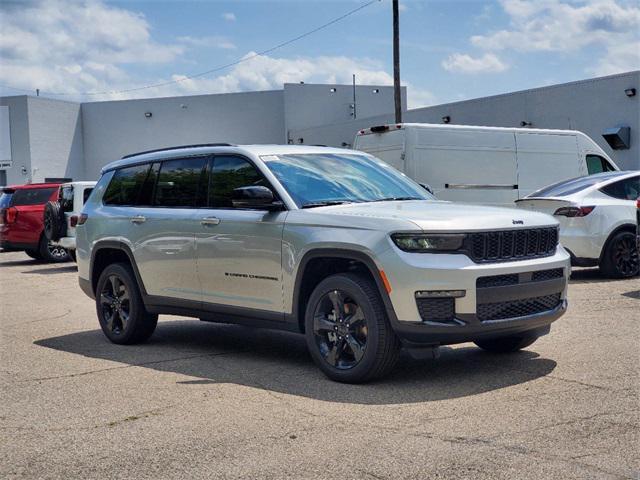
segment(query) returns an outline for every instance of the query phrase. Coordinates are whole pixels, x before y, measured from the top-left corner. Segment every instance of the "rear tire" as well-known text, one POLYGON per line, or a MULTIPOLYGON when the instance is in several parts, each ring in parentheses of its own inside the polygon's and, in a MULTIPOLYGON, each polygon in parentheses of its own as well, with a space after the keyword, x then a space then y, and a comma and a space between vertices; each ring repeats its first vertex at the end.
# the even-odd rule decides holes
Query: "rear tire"
POLYGON ((28 249, 24 251, 28 256, 35 260, 42 260, 42 257, 38 249, 28 249))
POLYGON ((637 248, 635 235, 629 231, 622 231, 614 235, 606 244, 600 265, 600 269, 603 275, 612 278, 629 278, 638 275, 640 268, 640 254, 637 248))
POLYGON ((39 251, 42 260, 49 263, 59 263, 68 262, 70 259, 68 251, 61 247, 56 246, 52 244, 47 240, 46 236, 43 235, 40 242, 39 251))
POLYGON ((138 286, 130 266, 124 263, 114 263, 106 267, 99 277, 96 288, 96 307, 98 319, 102 330, 110 341, 117 344, 133 344, 145 342, 153 333, 157 325, 158 315, 148 313, 145 309, 138 286))
POLYGON ((477 346, 484 350, 494 353, 512 353, 525 348, 533 344, 539 337, 531 335, 523 334, 521 335, 515 335, 490 339, 478 340, 474 342, 477 346))
POLYGON ((312 293, 307 304, 305 319, 305 335, 309 351, 315 363, 326 376, 335 381, 347 383, 360 383, 379 378, 390 372, 395 365, 400 351, 400 342, 390 324, 376 285, 366 276, 350 273, 331 275, 319 283, 312 293))

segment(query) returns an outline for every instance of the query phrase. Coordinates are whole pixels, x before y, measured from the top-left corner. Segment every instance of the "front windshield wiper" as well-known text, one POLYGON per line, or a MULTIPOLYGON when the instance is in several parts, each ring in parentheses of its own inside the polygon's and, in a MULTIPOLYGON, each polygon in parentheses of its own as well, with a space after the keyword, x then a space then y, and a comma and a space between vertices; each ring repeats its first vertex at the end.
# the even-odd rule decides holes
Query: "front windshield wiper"
POLYGON ((390 197, 372 200, 370 201, 372 202, 393 201, 417 200, 424 200, 426 199, 419 197, 415 197, 407 196, 405 197, 390 197))
POLYGON ((325 201, 308 202, 301 205, 301 208, 310 208, 335 205, 339 205, 356 202, 352 200, 327 200, 325 201))

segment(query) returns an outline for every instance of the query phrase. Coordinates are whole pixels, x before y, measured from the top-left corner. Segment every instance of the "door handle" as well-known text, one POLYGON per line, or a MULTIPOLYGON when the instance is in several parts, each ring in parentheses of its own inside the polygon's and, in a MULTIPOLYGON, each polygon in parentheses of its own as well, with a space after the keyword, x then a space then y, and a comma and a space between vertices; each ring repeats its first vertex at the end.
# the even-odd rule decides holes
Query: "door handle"
POLYGON ((211 225, 217 225, 220 223, 220 219, 216 217, 205 217, 203 218, 202 218, 200 223, 204 226, 211 225))
POLYGON ((131 223, 138 224, 144 223, 146 221, 146 217, 142 216, 135 216, 130 218, 131 223))

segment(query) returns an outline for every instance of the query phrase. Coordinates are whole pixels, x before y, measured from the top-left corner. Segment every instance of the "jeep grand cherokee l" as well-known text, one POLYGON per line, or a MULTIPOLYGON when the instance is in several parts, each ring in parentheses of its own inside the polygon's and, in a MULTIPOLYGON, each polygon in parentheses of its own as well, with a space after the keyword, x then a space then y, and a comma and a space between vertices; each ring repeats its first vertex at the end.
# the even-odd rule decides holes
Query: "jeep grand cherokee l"
POLYGON ((159 314, 177 314, 209 321, 228 322, 303 332, 313 359, 326 376, 342 382, 363 382, 386 374, 393 366, 403 345, 416 355, 437 351, 437 346, 471 341, 491 352, 510 352, 530 346, 538 337, 549 332, 550 324, 565 312, 569 256, 558 243, 558 223, 551 216, 540 213, 436 201, 424 188, 370 154, 324 147, 211 145, 174 148, 132 155, 106 166, 77 223, 77 253, 80 286, 95 302, 102 332, 114 343, 129 344, 145 341, 154 332, 159 314))

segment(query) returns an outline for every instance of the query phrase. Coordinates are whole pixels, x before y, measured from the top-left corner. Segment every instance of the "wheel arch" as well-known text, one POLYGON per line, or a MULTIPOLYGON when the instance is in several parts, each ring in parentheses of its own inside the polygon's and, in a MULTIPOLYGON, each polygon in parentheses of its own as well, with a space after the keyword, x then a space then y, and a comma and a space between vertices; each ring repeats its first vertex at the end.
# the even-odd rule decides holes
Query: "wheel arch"
POLYGON ((357 250, 330 248, 319 248, 308 251, 303 257, 298 267, 294 283, 292 310, 293 321, 297 322, 300 331, 304 333, 304 316, 306 304, 313 290, 321 280, 332 274, 357 271, 362 272, 372 279, 382 300, 392 326, 397 322, 397 317, 379 269, 374 260, 367 254, 357 250))
POLYGON ((101 273, 109 265, 115 263, 128 263, 132 269, 142 297, 144 302, 147 296, 147 293, 135 262, 133 254, 128 246, 122 242, 111 240, 106 240, 97 243, 93 248, 90 263, 89 272, 89 276, 91 284, 91 292, 95 295, 97 283, 101 273))
POLYGON ((606 240, 603 245, 598 262, 601 263, 603 259, 609 245, 614 236, 623 231, 629 232, 635 235, 637 227, 634 223, 624 223, 614 228, 608 236, 606 240))

